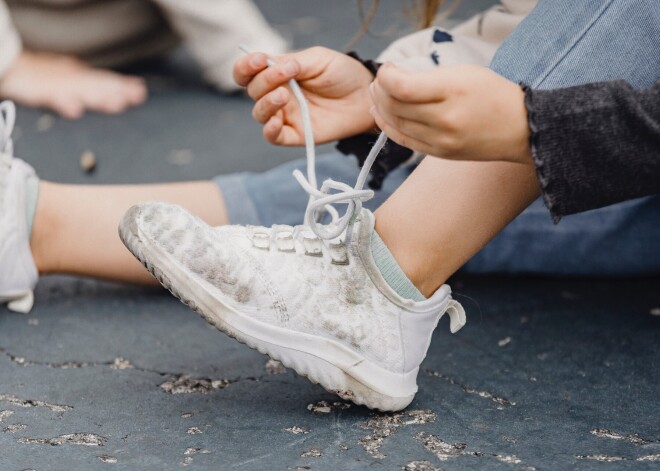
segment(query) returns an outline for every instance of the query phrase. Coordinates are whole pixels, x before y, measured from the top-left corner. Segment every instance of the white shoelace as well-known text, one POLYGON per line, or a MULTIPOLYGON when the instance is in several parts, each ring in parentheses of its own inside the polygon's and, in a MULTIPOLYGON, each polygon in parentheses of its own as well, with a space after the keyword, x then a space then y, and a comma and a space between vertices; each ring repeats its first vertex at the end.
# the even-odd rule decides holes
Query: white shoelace
POLYGON ((11 136, 14 128, 16 115, 16 111, 14 103, 10 101, 5 101, 0 103, 0 152, 13 156, 13 141, 11 136))
MULTIPOLYGON (((363 188, 373 163, 387 141, 387 136, 382 132, 371 149, 365 162, 361 169, 354 188, 347 184, 330 179, 325 180, 319 190, 315 170, 315 144, 312 125, 307 101, 298 83, 292 78, 288 83, 300 107, 304 133, 307 165, 307 177, 298 169, 294 170, 293 175, 302 187, 309 195, 309 200, 305 213, 305 223, 320 239, 329 240, 339 237, 345 231, 345 243, 350 243, 351 227, 355 220, 354 216, 360 213, 363 204, 374 196, 374 191, 363 188), (347 204, 347 209, 344 215, 340 217, 338 212, 332 204, 347 204), (320 222, 326 211, 331 217, 331 222, 325 225, 320 222), (334 189, 336 193, 329 193, 334 189)), ((241 44, 240 49, 246 53, 251 53, 249 49, 241 44)), ((268 65, 273 66, 275 62, 268 58, 268 65)))

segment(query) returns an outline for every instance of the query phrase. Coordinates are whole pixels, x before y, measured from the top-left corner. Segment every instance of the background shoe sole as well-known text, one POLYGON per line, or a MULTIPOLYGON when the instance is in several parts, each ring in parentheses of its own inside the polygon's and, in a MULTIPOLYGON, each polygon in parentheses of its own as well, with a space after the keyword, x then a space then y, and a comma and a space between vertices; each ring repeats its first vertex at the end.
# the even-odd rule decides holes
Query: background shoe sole
POLYGON ((134 207, 127 213, 119 227, 119 234, 125 245, 158 281, 176 297, 221 331, 252 348, 277 360, 287 367, 342 398, 367 407, 384 411, 394 411, 403 409, 412 401, 417 390, 416 381, 417 369, 405 375, 387 371, 339 343, 326 338, 298 332, 259 322, 233 309, 221 300, 222 294, 219 290, 176 262, 168 253, 154 244, 149 243, 149 239, 141 236, 139 227, 140 207, 134 207))

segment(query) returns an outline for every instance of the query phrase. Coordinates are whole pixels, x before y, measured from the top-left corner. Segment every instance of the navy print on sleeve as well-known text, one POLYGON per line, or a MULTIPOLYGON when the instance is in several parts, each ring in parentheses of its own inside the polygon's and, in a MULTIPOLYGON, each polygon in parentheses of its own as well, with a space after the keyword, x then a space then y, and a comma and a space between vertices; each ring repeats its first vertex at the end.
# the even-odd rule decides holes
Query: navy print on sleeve
POLYGON ((436 50, 431 53, 431 58, 435 64, 436 65, 440 65, 440 62, 439 55, 436 50))
POLYGON ((434 43, 451 42, 453 41, 453 37, 448 33, 444 31, 437 29, 434 31, 433 38, 434 43))

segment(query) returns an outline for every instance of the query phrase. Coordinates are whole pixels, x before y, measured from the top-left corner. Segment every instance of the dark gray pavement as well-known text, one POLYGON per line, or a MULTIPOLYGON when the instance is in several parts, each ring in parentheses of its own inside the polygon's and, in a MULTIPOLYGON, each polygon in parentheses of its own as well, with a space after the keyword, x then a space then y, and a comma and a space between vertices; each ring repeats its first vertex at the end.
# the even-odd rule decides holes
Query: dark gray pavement
MULTIPOLYGON (((619 280, 562 280, 457 276, 453 288, 468 311, 468 324, 458 335, 450 335, 444 319, 437 331, 419 377, 420 392, 407 412, 381 415, 343 402, 292 373, 267 362, 267 358, 217 332, 167 293, 68 277, 44 277, 37 288, 35 309, 26 316, 0 309, 0 470, 26 470, 329 469, 504 469, 660 469, 660 279, 619 280)), ((244 98, 219 96, 201 85, 182 54, 175 61, 148 67, 152 93, 149 105, 118 118, 91 115, 78 122, 46 119, 42 111, 20 110, 17 153, 34 165, 45 179, 87 183, 152 182, 206 178, 211 175, 242 170, 262 170, 302 154, 300 150, 275 149, 261 141, 259 127, 250 120, 250 102, 244 98), (80 153, 91 149, 100 163, 97 172, 88 177, 79 168, 80 153)), ((340 48, 358 25, 353 2, 288 1, 262 2, 266 14, 301 47, 318 43, 340 48)), ((388 39, 367 39, 359 49, 372 56, 388 39)), ((386 2, 379 25, 394 16, 398 2, 386 2)), ((461 16, 487 2, 465 2, 461 16)))

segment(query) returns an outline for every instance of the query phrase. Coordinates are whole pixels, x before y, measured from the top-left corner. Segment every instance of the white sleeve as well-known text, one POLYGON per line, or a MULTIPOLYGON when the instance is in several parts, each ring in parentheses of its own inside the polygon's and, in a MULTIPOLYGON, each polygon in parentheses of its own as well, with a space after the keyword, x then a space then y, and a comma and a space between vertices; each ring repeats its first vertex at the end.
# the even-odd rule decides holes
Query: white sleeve
POLYGON ((409 35, 394 42, 377 58, 379 62, 391 61, 413 69, 427 69, 439 65, 470 64, 488 66, 498 48, 534 7, 539 0, 501 0, 500 3, 453 28, 446 30, 436 27, 429 28, 409 35))
POLYGON ((3 77, 19 56, 22 47, 20 37, 17 32, 12 23, 9 11, 4 1, 0 0, 0 78, 3 77))

